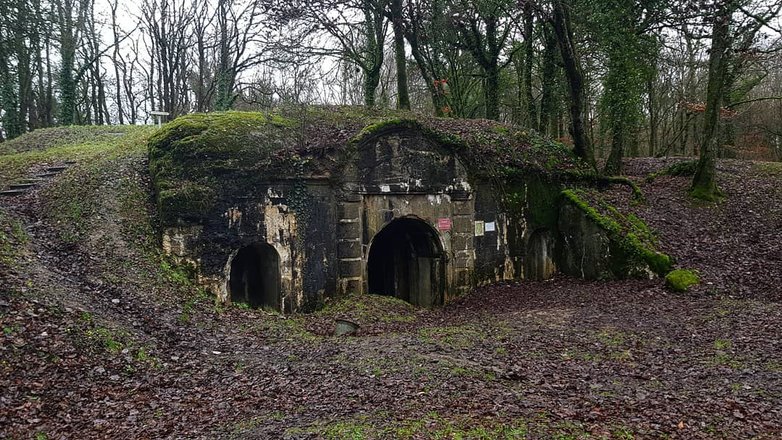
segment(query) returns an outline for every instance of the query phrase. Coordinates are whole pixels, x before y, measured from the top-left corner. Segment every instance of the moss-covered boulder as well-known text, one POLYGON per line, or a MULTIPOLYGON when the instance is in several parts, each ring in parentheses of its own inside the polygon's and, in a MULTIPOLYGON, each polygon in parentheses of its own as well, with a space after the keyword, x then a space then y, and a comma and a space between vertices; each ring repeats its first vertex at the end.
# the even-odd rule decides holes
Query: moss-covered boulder
POLYGON ((687 292, 692 287, 700 283, 700 277, 696 271, 685 269, 677 269, 667 274, 665 278, 666 284, 667 287, 677 292, 687 292))

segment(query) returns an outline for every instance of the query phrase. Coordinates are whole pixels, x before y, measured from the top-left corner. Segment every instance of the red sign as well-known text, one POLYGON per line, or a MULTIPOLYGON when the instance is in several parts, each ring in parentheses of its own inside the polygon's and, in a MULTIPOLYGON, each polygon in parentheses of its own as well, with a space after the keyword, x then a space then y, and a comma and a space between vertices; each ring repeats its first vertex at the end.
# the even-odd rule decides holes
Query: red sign
POLYGON ((452 226, 452 222, 451 218, 439 218, 437 222, 437 226, 439 230, 443 231, 447 231, 451 230, 452 226))

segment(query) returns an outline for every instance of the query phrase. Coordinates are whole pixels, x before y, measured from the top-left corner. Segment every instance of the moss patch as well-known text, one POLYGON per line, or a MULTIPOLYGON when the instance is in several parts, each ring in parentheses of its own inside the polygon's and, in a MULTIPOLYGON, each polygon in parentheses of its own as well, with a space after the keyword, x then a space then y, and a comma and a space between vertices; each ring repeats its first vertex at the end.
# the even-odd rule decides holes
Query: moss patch
POLYGON ((691 287, 700 283, 700 277, 696 271, 684 269, 677 269, 667 274, 665 278, 667 287, 677 292, 687 292, 691 287))
POLYGON ((29 242, 29 236, 20 221, 5 213, 0 208, 0 269, 6 269, 11 268, 17 265, 24 252, 25 245, 29 242))
POLYGON ((690 197, 707 202, 717 203, 723 200, 724 194, 719 188, 715 187, 712 189, 708 189, 699 187, 695 187, 690 189, 689 193, 690 197))
POLYGON ((652 271, 659 275, 663 276, 669 272, 674 260, 669 256, 656 250, 657 239, 655 235, 645 222, 633 214, 625 215, 606 201, 595 191, 590 191, 583 189, 569 189, 562 192, 563 198, 581 211, 591 220, 601 228, 607 232, 610 239, 619 245, 628 256, 637 258, 646 263, 652 271))
POLYGON ((697 160, 689 160, 681 162, 673 164, 658 171, 650 174, 645 179, 647 182, 651 182, 661 176, 667 176, 690 177, 694 175, 697 167, 697 160))
POLYGON ((416 321, 416 308, 403 300, 388 296, 368 294, 357 294, 347 296, 327 304, 324 308, 313 315, 331 318, 347 319, 362 325, 366 325, 374 323, 409 322, 416 321))
POLYGON ((87 142, 113 142, 126 134, 141 128, 136 126, 110 126, 101 125, 97 126, 76 126, 54 127, 38 129, 6 142, 0 143, 0 155, 4 155, 35 151, 40 151, 60 146, 75 145, 87 142))

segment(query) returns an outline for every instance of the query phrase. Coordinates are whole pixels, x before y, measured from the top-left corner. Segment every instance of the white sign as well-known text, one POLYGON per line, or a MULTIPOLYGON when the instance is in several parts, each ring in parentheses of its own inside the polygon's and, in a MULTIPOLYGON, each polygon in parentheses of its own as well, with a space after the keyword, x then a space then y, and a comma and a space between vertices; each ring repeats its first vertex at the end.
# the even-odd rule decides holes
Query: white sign
POLYGON ((483 236, 484 236, 484 222, 482 221, 475 221, 474 224, 474 235, 478 237, 483 236))
POLYGON ((485 232, 495 232, 496 230, 496 226, 495 222, 486 222, 485 225, 485 232))

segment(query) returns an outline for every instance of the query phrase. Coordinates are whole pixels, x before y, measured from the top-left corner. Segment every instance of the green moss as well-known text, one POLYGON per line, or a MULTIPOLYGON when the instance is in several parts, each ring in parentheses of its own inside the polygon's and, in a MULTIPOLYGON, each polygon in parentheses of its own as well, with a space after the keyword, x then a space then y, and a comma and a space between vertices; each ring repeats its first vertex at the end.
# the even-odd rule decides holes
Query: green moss
POLYGON ((339 318, 352 320, 362 325, 378 322, 386 323, 395 322, 411 322, 416 320, 416 308, 406 301, 393 297, 383 295, 363 294, 356 294, 343 297, 326 305, 322 310, 315 312, 314 316, 323 316, 331 318, 339 318))
POLYGON ((109 126, 105 125, 79 126, 70 126, 54 127, 38 129, 6 142, 0 143, 0 155, 5 155, 45 150, 57 147, 76 145, 89 142, 113 142, 125 135, 139 129, 145 129, 137 126, 109 126))
POLYGON ((178 219, 187 220, 200 219, 205 212, 210 212, 213 207, 216 200, 216 195, 215 190, 211 187, 192 182, 183 182, 179 188, 167 189, 158 191, 158 207, 162 221, 166 224, 176 223, 178 219))
POLYGON ((652 271, 661 276, 669 272, 674 260, 669 256, 656 250, 655 245, 656 238, 646 224, 639 218, 635 216, 625 216, 614 207, 603 201, 599 206, 606 214, 602 213, 586 200, 586 195, 583 190, 569 189, 562 192, 563 198, 580 210, 597 225, 608 233, 610 239, 618 244, 625 253, 629 256, 635 257, 646 263, 652 271))
MULTIPOLYGON (((50 140, 40 148, 32 148, 13 154, 0 155, 0 187, 5 187, 25 177, 29 177, 31 167, 36 164, 45 163, 51 164, 64 161, 74 161, 82 163, 88 163, 108 157, 115 157, 128 149, 137 148, 140 139, 145 139, 151 132, 150 127, 130 127, 112 126, 119 135, 89 136, 90 130, 77 129, 79 136, 68 136, 65 129, 54 132, 62 135, 65 140, 76 137, 77 141, 72 142, 50 140)), ((13 140, 16 141, 31 138, 30 142, 37 139, 35 135, 38 130, 13 140)))
POLYGON ((658 177, 663 176, 675 176, 686 177, 694 175, 696 170, 698 161, 696 160, 690 160, 686 161, 680 162, 671 165, 647 176, 645 180, 651 182, 658 177))
POLYGON ((684 292, 688 291, 690 287, 694 286, 700 283, 700 277, 696 271, 684 269, 677 269, 667 274, 665 278, 667 286, 671 289, 678 292, 684 292))
POLYGON ((85 237, 92 224, 99 221, 99 203, 108 182, 117 179, 115 165, 118 158, 141 154, 151 131, 146 128, 139 130, 133 130, 121 137, 114 137, 111 141, 97 142, 67 146, 57 147, 41 152, 22 153, 26 155, 35 155, 41 160, 47 160, 41 158, 57 153, 78 162, 49 185, 42 190, 46 218, 58 225, 57 231, 63 241, 70 244, 75 244, 85 237))
POLYGON ((21 222, 17 219, 5 214, 1 209, 0 211, 0 268, 7 267, 13 267, 17 265, 23 253, 23 249, 30 239, 21 222))
POLYGON ((690 189, 689 193, 690 197, 707 202, 717 203, 723 200, 724 194, 717 188, 710 189, 699 187, 695 187, 690 189))
POLYGON ((558 182, 546 180, 541 176, 529 176, 526 182, 509 182, 502 199, 505 212, 511 215, 526 213, 528 223, 535 229, 542 227, 553 230, 557 227, 559 208, 555 202, 563 189, 558 182))
POLYGON ((645 200, 643 193, 638 185, 629 178, 621 176, 605 176, 597 174, 590 170, 585 171, 577 170, 567 171, 563 174, 567 181, 571 182, 603 187, 616 184, 620 185, 624 185, 630 188, 632 192, 633 200, 637 202, 644 202, 645 200))

